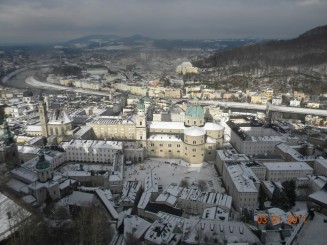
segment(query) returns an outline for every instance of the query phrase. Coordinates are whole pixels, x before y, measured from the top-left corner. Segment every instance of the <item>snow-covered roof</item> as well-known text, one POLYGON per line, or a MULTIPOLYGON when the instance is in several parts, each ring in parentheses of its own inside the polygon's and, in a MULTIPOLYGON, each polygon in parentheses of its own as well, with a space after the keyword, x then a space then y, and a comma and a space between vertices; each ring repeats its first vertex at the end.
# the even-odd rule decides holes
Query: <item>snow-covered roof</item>
POLYGON ((184 130, 184 134, 190 136, 196 137, 197 136, 202 136, 206 134, 206 131, 202 128, 195 126, 191 126, 193 127, 185 128, 184 130))
POLYGON ((310 199, 318 201, 320 203, 324 204, 326 207, 327 203, 327 192, 322 190, 323 191, 320 191, 313 193, 308 196, 310 199))
POLYGON ((177 234, 173 233, 176 225, 174 222, 169 222, 165 220, 158 220, 153 223, 144 236, 145 240, 150 242, 153 244, 166 244, 175 245, 179 244, 181 238, 181 234, 177 234))
POLYGON ((36 172, 33 171, 23 167, 20 167, 13 169, 11 172, 14 176, 20 179, 29 184, 30 183, 37 181, 38 178, 36 172))
POLYGON ((149 121, 148 123, 148 127, 151 129, 176 129, 183 130, 185 129, 184 122, 171 122, 153 121, 149 121))
POLYGON ((227 221, 229 216, 229 212, 219 207, 212 207, 204 209, 202 216, 203 219, 210 219, 225 220, 227 221))
POLYGON ((140 239, 148 229, 151 225, 151 223, 137 216, 133 216, 135 215, 131 216, 127 216, 125 219, 124 217, 124 238, 126 239, 128 238, 127 234, 129 233, 133 235, 136 239, 140 239))
POLYGON ((10 188, 14 190, 19 193, 22 192, 28 194, 29 191, 28 190, 27 184, 20 181, 16 179, 13 178, 9 180, 6 185, 10 188))
POLYGON ((57 109, 53 111, 49 118, 48 124, 64 124, 71 123, 72 121, 72 120, 65 110, 61 109, 57 109))
POLYGON ((93 121, 87 124, 135 124, 134 116, 129 119, 123 119, 120 117, 108 117, 102 116, 104 117, 98 117, 92 120, 93 121))
POLYGON ((216 150, 217 154, 222 161, 235 161, 239 162, 244 161, 249 161, 249 158, 244 154, 239 154, 234 150, 216 150))
POLYGON ((65 142, 61 143, 61 147, 65 149, 72 148, 88 148, 107 149, 113 149, 122 150, 123 146, 123 143, 121 142, 116 141, 112 141, 92 140, 81 140, 73 139, 69 142, 65 142))
POLYGON ((24 145, 23 146, 19 145, 16 147, 18 148, 18 152, 24 154, 33 154, 37 155, 40 149, 40 148, 32 146, 28 146, 24 145))
POLYGON ((120 202, 129 202, 134 203, 137 196, 136 196, 139 191, 141 187, 141 183, 138 181, 126 181, 124 184, 121 197, 120 202))
POLYGON ((251 169, 243 165, 237 164, 228 164, 226 168, 234 184, 238 191, 239 192, 258 192, 258 191, 254 183, 260 183, 259 179, 256 176, 251 169))
POLYGON ((153 134, 149 136, 148 140, 151 141, 172 141, 181 142, 182 140, 178 135, 164 134, 153 134))
POLYGON ((224 242, 231 243, 243 242, 251 244, 261 244, 260 240, 251 231, 245 223, 234 221, 223 221, 203 219, 193 218, 189 219, 185 219, 183 230, 183 242, 188 244, 192 244, 205 243, 204 238, 206 237, 210 239, 207 243, 209 242, 215 244, 223 244, 224 242), (199 232, 204 235, 201 236, 203 240, 199 242, 199 232))
POLYGON ((86 193, 78 191, 74 191, 69 197, 68 195, 67 202, 68 205, 81 206, 88 206, 86 207, 92 206, 94 201, 95 201, 95 196, 94 194, 86 193))
POLYGON ((313 171, 313 169, 305 162, 265 162, 264 165, 269 171, 294 171, 303 170, 303 171, 307 170, 309 171, 313 171))
POLYGON ((114 208, 112 203, 108 200, 107 196, 106 196, 104 191, 100 189, 97 189, 95 192, 102 202, 106 209, 114 220, 117 220, 118 218, 118 214, 115 208, 114 208))
POLYGON ((42 129, 41 125, 27 125, 26 130, 26 132, 41 132, 42 130, 42 129))
POLYGON ((144 210, 149 202, 152 194, 151 192, 143 192, 139 201, 138 205, 138 209, 144 210))
POLYGON ((215 123, 207 122, 206 124, 205 122, 204 128, 206 131, 219 130, 223 130, 224 128, 224 127, 220 125, 215 123))
POLYGON ((147 192, 158 192, 158 179, 159 179, 156 172, 151 170, 146 173, 146 174, 144 182, 144 191, 147 192))
POLYGON ((175 206, 177 202, 177 198, 175 196, 171 195, 168 193, 161 193, 157 198, 155 201, 158 203, 164 203, 169 205, 173 207, 175 206))

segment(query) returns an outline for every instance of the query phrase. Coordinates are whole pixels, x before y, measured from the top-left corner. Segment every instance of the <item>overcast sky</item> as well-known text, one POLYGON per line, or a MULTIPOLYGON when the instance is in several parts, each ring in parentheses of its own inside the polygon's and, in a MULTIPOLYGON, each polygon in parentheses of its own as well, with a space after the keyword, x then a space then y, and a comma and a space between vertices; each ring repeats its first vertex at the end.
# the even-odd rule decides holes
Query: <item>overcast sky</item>
POLYGON ((289 38, 294 37, 314 27, 327 24, 327 0, 0 0, 0 43, 19 42, 43 42, 64 41, 90 34, 114 34, 124 36, 138 34, 155 38, 241 38, 248 37, 271 38, 289 38))

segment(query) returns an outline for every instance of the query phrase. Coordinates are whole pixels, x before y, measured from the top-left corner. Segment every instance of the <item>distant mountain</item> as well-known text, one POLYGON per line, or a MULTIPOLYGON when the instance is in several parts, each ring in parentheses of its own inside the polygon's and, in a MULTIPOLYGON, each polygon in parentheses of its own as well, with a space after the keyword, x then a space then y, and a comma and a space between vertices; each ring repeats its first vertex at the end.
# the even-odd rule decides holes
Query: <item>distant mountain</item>
POLYGON ((106 42, 119 39, 121 37, 114 35, 89 35, 85 36, 71 40, 68 41, 63 44, 69 45, 82 44, 88 44, 86 45, 100 41, 102 42, 106 42))
MULTIPOLYGON (((228 79, 234 76, 238 76, 240 80, 244 79, 256 81, 252 88, 258 88, 262 80, 269 81, 265 84, 271 84, 277 88, 284 91, 288 89, 292 90, 296 89, 305 91, 309 93, 318 93, 323 91, 327 91, 326 71, 327 59, 327 24, 310 30, 293 39, 287 40, 270 41, 270 42, 239 47, 229 50, 213 54, 209 57, 201 60, 197 60, 193 62, 197 67, 214 69, 218 72, 220 80, 228 79)), ((248 86, 251 87, 251 82, 248 86)))
POLYGON ((134 46, 139 47, 139 45, 152 45, 157 48, 164 49, 189 49, 187 48, 205 49, 222 50, 229 49, 245 45, 250 45, 250 44, 267 42, 267 40, 261 39, 250 38, 244 39, 237 39, 205 40, 197 39, 199 40, 187 39, 156 39, 147 37, 140 35, 134 35, 127 37, 121 37, 114 35, 90 35, 71 40, 62 44, 64 45, 73 46, 77 45, 82 47, 93 48, 98 48, 101 43, 101 47, 108 46, 123 45, 130 46, 134 46))
POLYGON ((319 64, 327 62, 327 25, 325 26, 318 27, 306 32, 295 39, 274 41, 262 44, 257 44, 238 47, 234 49, 212 55, 209 58, 197 63, 200 67, 213 67, 229 65, 229 64, 241 66, 256 66, 258 67, 266 65, 288 66, 305 64, 303 65, 310 65, 319 64))

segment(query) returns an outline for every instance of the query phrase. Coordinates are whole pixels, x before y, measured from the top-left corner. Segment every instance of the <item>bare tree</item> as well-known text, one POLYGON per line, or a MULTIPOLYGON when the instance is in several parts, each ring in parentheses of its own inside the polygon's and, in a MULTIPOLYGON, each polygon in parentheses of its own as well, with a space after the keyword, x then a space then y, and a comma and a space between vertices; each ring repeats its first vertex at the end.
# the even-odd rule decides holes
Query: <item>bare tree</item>
POLYGON ((186 188, 189 187, 189 181, 186 179, 182 179, 180 182, 179 186, 182 187, 186 188))
POLYGON ((134 229, 130 232, 126 233, 126 237, 124 238, 125 244, 126 245, 140 245, 143 243, 138 239, 137 238, 135 234, 135 228, 132 228, 134 229))
POLYGON ((110 227, 106 216, 100 208, 92 207, 82 207, 80 210, 76 219, 78 238, 80 244, 108 244, 111 234, 110 233, 110 227))
POLYGON ((204 180, 198 180, 197 185, 200 191, 206 191, 208 189, 207 184, 204 180))

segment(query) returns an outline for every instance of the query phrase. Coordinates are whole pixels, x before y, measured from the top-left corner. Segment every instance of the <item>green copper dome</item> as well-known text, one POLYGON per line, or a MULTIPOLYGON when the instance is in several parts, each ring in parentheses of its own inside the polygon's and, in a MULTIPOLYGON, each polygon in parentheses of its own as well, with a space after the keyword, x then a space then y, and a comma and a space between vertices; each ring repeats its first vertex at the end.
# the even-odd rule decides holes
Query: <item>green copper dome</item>
POLYGON ((49 161, 46 160, 44 154, 43 150, 40 150, 38 154, 39 155, 39 159, 36 165, 36 169, 38 170, 42 170, 46 169, 50 167, 50 165, 49 161))
POLYGON ((187 109, 185 115, 189 117, 200 118, 200 117, 204 117, 204 111, 202 107, 198 105, 190 105, 187 109))
POLYGON ((2 141, 8 146, 15 142, 14 139, 14 137, 9 128, 8 123, 6 119, 4 119, 3 126, 3 135, 1 137, 1 141, 2 141))
POLYGON ((145 109, 144 100, 142 99, 140 99, 139 103, 137 105, 137 109, 140 110, 144 110, 145 109))

